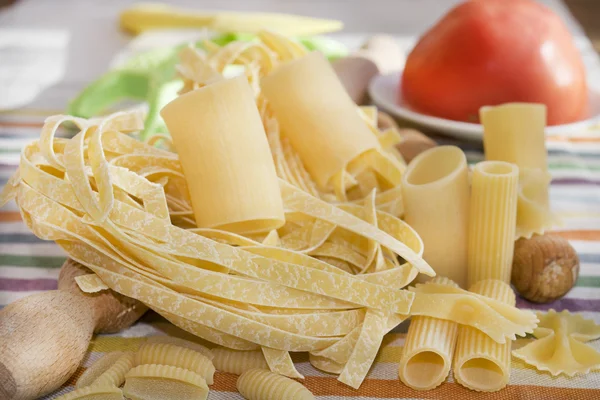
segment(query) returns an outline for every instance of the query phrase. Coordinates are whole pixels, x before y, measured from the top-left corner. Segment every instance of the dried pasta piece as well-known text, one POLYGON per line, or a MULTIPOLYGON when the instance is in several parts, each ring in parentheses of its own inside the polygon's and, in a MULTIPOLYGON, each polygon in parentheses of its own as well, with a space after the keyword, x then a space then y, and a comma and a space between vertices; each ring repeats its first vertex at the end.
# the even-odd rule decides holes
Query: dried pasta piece
POLYGON ((273 349, 263 346, 262 351, 265 359, 271 371, 278 374, 292 378, 304 379, 304 376, 299 373, 295 367, 290 355, 289 352, 281 350, 273 349))
POLYGON ((323 189, 329 187, 333 176, 343 170, 349 162, 368 150, 379 148, 379 143, 356 111, 356 107, 340 82, 330 64, 321 53, 313 52, 301 58, 282 65, 261 80, 261 89, 287 137, 302 159, 310 174, 323 189))
POLYGON ((90 385, 94 381, 115 363, 123 354, 123 352, 111 352, 106 354, 93 363, 90 367, 87 368, 79 378, 76 383, 76 388, 81 388, 90 385))
POLYGON ((125 376, 130 369, 134 367, 135 353, 131 352, 126 352, 112 365, 94 380, 91 385, 96 386, 107 386, 109 385, 117 387, 121 386, 125 380, 125 376))
POLYGON ((314 353, 309 353, 309 361, 312 366, 322 371, 338 375, 342 372, 344 368, 344 364, 338 363, 330 359, 320 356, 312 354, 314 353))
POLYGON ((165 335, 154 335, 154 336, 147 337, 145 344, 170 344, 189 349, 200 353, 212 361, 214 357, 211 350, 204 346, 200 344, 193 341, 188 340, 177 337, 165 335))
POLYGON ((516 224, 518 179, 518 167, 513 164, 497 161, 486 161, 477 164, 473 170, 469 221, 468 244, 468 280, 469 286, 485 279, 497 279, 506 283, 510 283, 516 224))
MULTIPOLYGON (((454 379, 460 384, 472 390, 488 392, 498 391, 508 384, 510 376, 510 362, 511 342, 498 344, 481 332, 471 327, 461 325, 456 350, 454 357, 454 379)), ((515 305, 515 295, 509 284, 496 280, 484 280, 478 282, 469 289, 473 292, 489 297, 510 305, 515 305)))
POLYGON ((100 291, 109 289, 109 287, 105 284, 101 280, 96 274, 88 274, 84 275, 81 275, 74 278, 79 288, 85 293, 96 293, 100 291))
POLYGON ((534 234, 542 234, 547 230, 551 229, 557 221, 550 208, 549 193, 549 188, 551 180, 551 176, 549 172, 538 169, 534 169, 520 168, 519 187, 517 209, 517 217, 516 238, 530 238, 534 234))
POLYGON ((154 364, 169 365, 189 370, 194 372, 203 378, 209 385, 213 384, 213 379, 215 368, 211 360, 202 354, 193 350, 171 344, 143 344, 135 355, 135 365, 154 364))
POLYGON ((56 400, 124 400, 123 393, 118 387, 108 385, 100 386, 95 385, 93 386, 89 386, 78 388, 74 390, 56 398, 56 400))
POLYGON ((467 282, 467 256, 470 189, 466 158, 462 150, 454 146, 438 146, 422 153, 412 160, 402 179, 402 196, 404 203, 404 219, 419 235, 424 243, 424 258, 440 276, 447 277, 465 289, 467 282))
MULTIPOLYGON (((405 341, 399 366, 399 376, 401 381, 408 386, 416 390, 430 390, 440 385, 447 377, 450 371, 458 332, 458 324, 452 321, 426 317, 414 316, 411 321, 405 341)), ((432 282, 437 284, 458 287, 458 285, 447 278, 440 278, 436 277, 432 282)))
POLYGON ((236 374, 239 375, 251 369, 262 369, 269 370, 269 366, 262 351, 240 351, 219 347, 212 349, 214 356, 213 363, 218 371, 236 374))
POLYGON ((209 390, 206 382, 201 376, 189 370, 173 366, 152 364, 144 364, 134 368, 127 374, 125 383, 123 390, 124 395, 131 400, 206 400, 209 390))
POLYGON ((218 82, 181 96, 166 106, 161 112, 172 136, 189 186, 196 222, 199 227, 217 228, 240 233, 247 233, 267 231, 280 227, 284 222, 283 208, 276 175, 264 129, 250 88, 244 76, 218 82))
POLYGON ((248 400, 282 399, 291 400, 314 400, 314 397, 310 391, 300 383, 288 378, 263 369, 252 369, 243 373, 237 380, 236 386, 241 395, 248 400))
POLYGON ((569 376, 577 374, 586 374, 593 370, 600 370, 600 352, 585 343, 600 338, 600 326, 593 321, 584 319, 581 314, 571 314, 567 309, 559 313, 552 309, 545 313, 538 313, 540 322, 533 334, 538 339, 512 352, 513 356, 520 359, 541 371, 547 371, 554 376, 562 374, 569 376))

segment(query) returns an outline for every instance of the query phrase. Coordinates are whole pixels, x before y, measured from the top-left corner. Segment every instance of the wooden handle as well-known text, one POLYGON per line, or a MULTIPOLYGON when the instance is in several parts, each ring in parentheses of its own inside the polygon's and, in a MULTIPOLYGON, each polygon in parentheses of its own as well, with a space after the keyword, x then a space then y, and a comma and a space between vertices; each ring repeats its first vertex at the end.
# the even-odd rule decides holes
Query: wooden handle
POLYGON ((145 306, 134 300, 126 298, 108 290, 90 295, 82 292, 75 286, 74 277, 89 272, 82 266, 69 260, 63 266, 59 280, 59 290, 51 291, 26 297, 9 305, 0 311, 0 399, 13 400, 22 400, 33 399, 55 390, 71 376, 80 364, 86 352, 92 335, 95 331, 114 332, 129 326, 146 311, 145 306))

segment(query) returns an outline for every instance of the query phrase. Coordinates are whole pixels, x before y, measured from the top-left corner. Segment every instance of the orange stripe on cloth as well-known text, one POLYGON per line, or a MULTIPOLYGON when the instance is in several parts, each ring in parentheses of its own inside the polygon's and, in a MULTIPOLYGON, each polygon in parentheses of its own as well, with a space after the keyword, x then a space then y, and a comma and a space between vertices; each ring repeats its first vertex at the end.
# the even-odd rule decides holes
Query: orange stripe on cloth
POLYGON ((551 136, 546 138, 546 140, 550 142, 573 143, 600 143, 600 137, 573 137, 555 136, 551 136))
POLYGON ((22 220, 21 215, 18 211, 3 211, 5 212, 0 212, 0 223, 3 222, 17 222, 22 220))
POLYGON ((0 127, 17 128, 32 128, 41 129, 44 123, 43 121, 32 122, 18 121, 0 121, 0 127))
POLYGON ((600 241, 600 230, 567 230, 563 231, 553 231, 548 233, 552 235, 560 236, 568 240, 593 241, 600 241))

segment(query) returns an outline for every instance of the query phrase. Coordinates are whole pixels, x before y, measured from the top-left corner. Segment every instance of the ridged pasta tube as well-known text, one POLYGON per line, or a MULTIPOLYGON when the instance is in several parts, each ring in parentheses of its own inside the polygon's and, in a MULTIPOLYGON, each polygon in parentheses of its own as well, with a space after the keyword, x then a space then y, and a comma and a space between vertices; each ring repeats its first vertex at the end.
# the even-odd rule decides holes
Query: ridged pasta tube
MULTIPOLYGON (((399 366, 399 377, 404 384, 416 390, 430 390, 441 384, 446 378, 450 370, 458 331, 458 324, 452 321, 420 316, 412 317, 406 338, 399 366)), ((456 283, 442 277, 436 277, 430 282, 456 287, 456 283)))
POLYGON ((510 282, 516 224, 518 181, 519 175, 517 166, 509 163, 496 161, 485 161, 477 164, 473 170, 469 220, 468 247, 468 281, 470 285, 485 279, 498 279, 506 283, 510 282))
POLYGON ((440 146, 428 150, 413 159, 402 178, 402 194, 405 210, 405 221, 415 229, 424 242, 424 259, 435 269, 437 276, 446 276, 463 288, 467 286, 467 244, 470 192, 466 157, 460 148, 453 146, 440 146))
POLYGON ((238 378, 236 386, 241 395, 250 400, 273 400, 277 399, 296 400, 314 400, 314 397, 310 391, 300 383, 288 378, 263 369, 252 369, 245 372, 238 378))
MULTIPOLYGON (((499 344, 480 331, 468 326, 460 326, 458 340, 454 360, 454 379, 462 385, 472 390, 491 392, 499 390, 506 386, 510 377, 511 345, 510 341, 504 344, 499 344)), ((484 280, 478 282, 470 288, 470 291, 501 301, 512 306, 515 306, 515 295, 509 284, 496 280, 484 280)))

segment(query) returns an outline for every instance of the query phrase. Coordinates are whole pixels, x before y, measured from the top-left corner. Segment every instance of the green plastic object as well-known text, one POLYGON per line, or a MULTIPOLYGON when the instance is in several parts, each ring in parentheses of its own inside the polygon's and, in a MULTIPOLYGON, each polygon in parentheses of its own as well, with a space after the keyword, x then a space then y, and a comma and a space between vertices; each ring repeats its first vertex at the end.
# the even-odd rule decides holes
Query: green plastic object
MULTIPOLYGON (((159 114, 162 107, 177 97, 177 93, 182 86, 182 82, 176 78, 175 69, 178 62, 178 54, 183 45, 172 47, 155 49, 134 56, 122 66, 108 72, 89 85, 70 102, 67 112, 72 115, 85 118, 90 118, 101 114, 125 101, 145 102, 148 107, 148 114, 139 139, 143 140, 156 133, 167 133, 167 129, 159 114)), ((318 50, 324 53, 329 59, 335 59, 347 55, 347 49, 340 43, 332 39, 323 37, 298 38, 308 50, 318 50)), ((250 41, 255 39, 256 35, 241 33, 225 33, 210 39, 215 43, 223 46, 233 41, 250 41)), ((196 47, 202 47, 201 43, 197 42, 196 47)))

